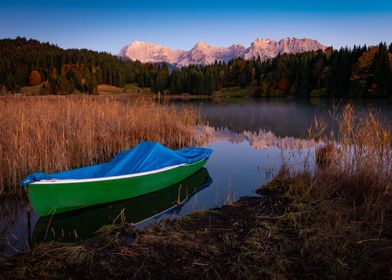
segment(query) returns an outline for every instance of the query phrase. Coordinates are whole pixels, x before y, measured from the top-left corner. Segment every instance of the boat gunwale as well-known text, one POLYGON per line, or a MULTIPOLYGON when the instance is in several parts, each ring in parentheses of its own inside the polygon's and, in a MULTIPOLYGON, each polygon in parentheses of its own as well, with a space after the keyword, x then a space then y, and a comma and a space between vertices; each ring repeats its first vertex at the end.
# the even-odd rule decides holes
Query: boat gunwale
POLYGON ((108 181, 121 179, 125 179, 134 177, 138 177, 155 174, 173 169, 184 166, 189 166, 194 165, 200 163, 200 162, 208 159, 208 157, 206 157, 196 162, 188 164, 186 163, 166 167, 149 171, 142 172, 123 175, 104 177, 93 178, 81 179, 54 179, 37 181, 30 184, 31 185, 35 185, 56 184, 62 184, 85 183, 91 182, 108 181))

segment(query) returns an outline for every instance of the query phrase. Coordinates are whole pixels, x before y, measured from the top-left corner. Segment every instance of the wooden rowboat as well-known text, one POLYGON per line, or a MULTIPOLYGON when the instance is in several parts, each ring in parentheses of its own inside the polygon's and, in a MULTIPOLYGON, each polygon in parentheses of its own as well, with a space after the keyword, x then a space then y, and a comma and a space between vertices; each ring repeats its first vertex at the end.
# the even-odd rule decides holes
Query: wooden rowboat
POLYGON ((181 181, 168 187, 152 193, 137 197, 116 202, 81 209, 52 216, 40 217, 38 221, 35 225, 32 237, 32 244, 50 240, 66 242, 72 242, 89 238, 95 236, 97 230, 106 225, 121 223, 125 220, 118 218, 122 212, 127 223, 132 223, 137 227, 146 225, 165 217, 173 216, 177 216, 181 213, 182 208, 189 199, 198 192, 209 186, 213 182, 205 168, 202 168, 192 175, 181 181))
POLYGON ((190 176, 203 167, 211 154, 211 150, 206 148, 191 148, 175 151, 171 150, 153 142, 143 142, 132 150, 119 154, 109 163, 52 174, 37 173, 29 176, 23 181, 33 208, 38 215, 45 216, 56 214, 81 208, 112 202, 143 195, 157 191, 172 185, 190 176), (114 176, 107 176, 109 174, 114 176))

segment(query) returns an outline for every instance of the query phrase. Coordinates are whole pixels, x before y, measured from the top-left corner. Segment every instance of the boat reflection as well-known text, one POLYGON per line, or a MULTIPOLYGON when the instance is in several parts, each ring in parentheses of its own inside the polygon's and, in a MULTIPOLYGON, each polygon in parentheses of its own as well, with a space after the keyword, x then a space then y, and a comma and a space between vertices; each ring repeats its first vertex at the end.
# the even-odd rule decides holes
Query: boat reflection
POLYGON ((180 213, 183 206, 195 193, 209 186, 212 182, 207 169, 203 168, 196 173, 180 182, 169 187, 153 193, 115 203, 97 206, 46 217, 41 217, 36 224, 33 234, 32 243, 36 244, 40 242, 52 240, 70 242, 87 238, 94 236, 95 232, 103 226, 121 222, 122 219, 129 223, 140 224, 145 224, 150 220, 158 220, 163 216, 168 214, 173 215, 180 213))

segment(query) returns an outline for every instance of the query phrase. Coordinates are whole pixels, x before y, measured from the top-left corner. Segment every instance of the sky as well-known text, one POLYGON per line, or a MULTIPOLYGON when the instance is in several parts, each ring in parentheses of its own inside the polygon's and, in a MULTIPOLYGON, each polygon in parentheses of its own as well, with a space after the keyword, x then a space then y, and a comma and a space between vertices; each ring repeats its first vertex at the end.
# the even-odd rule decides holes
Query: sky
POLYGON ((286 37, 313 38, 326 45, 337 48, 362 44, 372 45, 381 42, 392 43, 392 0, 338 0, 320 1, 298 0, 260 1, 241 0, 233 1, 229 0, 167 1, 150 0, 146 1, 105 0, 0 0, 0 38, 14 38, 18 36, 36 39, 52 43, 64 48, 84 48, 118 54, 121 48, 135 40, 151 42, 176 49, 190 50, 197 41, 203 41, 215 46, 227 46, 238 43, 248 47, 255 38, 269 38, 277 40, 286 37))

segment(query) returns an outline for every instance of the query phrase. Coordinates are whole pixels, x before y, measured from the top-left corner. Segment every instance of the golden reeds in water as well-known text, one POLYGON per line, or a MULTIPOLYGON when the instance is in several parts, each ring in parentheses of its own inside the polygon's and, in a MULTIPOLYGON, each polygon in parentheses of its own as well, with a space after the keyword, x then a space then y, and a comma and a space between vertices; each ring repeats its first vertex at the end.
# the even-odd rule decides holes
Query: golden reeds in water
POLYGON ((162 104, 151 99, 122 96, 58 96, 32 97, 15 96, 0 98, 0 194, 10 192, 19 192, 21 180, 31 172, 45 172, 50 173, 104 162, 109 160, 118 152, 131 148, 143 140, 156 141, 172 148, 195 145, 199 143, 195 134, 195 127, 200 121, 200 117, 196 110, 189 108, 179 108, 172 104, 166 103, 162 104))
POLYGON ((361 220, 375 229, 380 234, 392 230, 391 216, 392 212, 392 132, 390 127, 371 111, 361 117, 352 105, 347 105, 343 109, 338 119, 338 139, 327 139, 327 144, 318 148, 316 152, 316 160, 319 167, 314 177, 315 185, 318 185, 323 197, 335 196, 351 204, 355 215, 362 215, 361 220))

